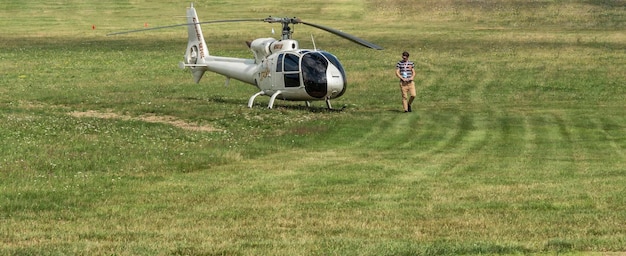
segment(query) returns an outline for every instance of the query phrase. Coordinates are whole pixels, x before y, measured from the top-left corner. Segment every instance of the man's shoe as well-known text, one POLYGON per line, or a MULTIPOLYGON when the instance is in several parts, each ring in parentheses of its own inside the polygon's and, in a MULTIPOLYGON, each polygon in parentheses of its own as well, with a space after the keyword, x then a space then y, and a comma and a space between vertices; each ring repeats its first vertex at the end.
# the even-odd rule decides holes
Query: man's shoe
POLYGON ((412 112, 411 105, 408 105, 408 110, 406 111, 411 112, 412 112))

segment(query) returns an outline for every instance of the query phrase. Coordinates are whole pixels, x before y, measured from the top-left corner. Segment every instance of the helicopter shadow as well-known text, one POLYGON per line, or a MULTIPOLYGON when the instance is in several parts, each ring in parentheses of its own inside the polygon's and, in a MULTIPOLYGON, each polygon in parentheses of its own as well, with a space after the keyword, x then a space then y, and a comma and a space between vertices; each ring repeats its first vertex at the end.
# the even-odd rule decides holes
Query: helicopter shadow
POLYGON ((224 97, 219 96, 215 96, 207 98, 196 97, 190 96, 187 96, 183 97, 178 97, 172 98, 178 100, 185 102, 208 102, 226 104, 236 105, 237 104, 241 104, 241 100, 237 99, 224 98, 224 97))
POLYGON ((178 97, 174 98, 183 102, 190 102, 199 103, 203 102, 223 104, 234 105, 241 105, 242 101, 238 99, 225 98, 220 96, 215 96, 207 98, 188 96, 184 96, 186 97, 178 97))
MULTIPOLYGON (((277 101, 273 108, 275 110, 285 109, 287 110, 306 111, 314 113, 341 112, 347 108, 345 105, 340 108, 336 108, 330 109, 324 106, 306 106, 303 102, 301 105, 295 104, 281 104, 277 101)), ((179 99, 186 101, 203 101, 221 104, 236 105, 244 105, 248 102, 244 102, 240 99, 230 98, 219 96, 214 96, 207 98, 194 97, 188 96, 190 97, 180 97, 179 99)), ((258 108, 267 109, 267 103, 261 101, 253 105, 252 108, 258 108)))
POLYGON ((206 99, 206 101, 210 102, 226 104, 233 105, 238 105, 242 104, 242 100, 240 99, 231 98, 227 98, 220 96, 214 96, 206 99))
POLYGON ((285 105, 275 104, 273 109, 284 109, 302 111, 307 111, 313 113, 324 113, 341 112, 346 109, 346 105, 340 108, 334 108, 330 109, 326 107, 322 106, 316 107, 317 106, 296 105, 285 105))

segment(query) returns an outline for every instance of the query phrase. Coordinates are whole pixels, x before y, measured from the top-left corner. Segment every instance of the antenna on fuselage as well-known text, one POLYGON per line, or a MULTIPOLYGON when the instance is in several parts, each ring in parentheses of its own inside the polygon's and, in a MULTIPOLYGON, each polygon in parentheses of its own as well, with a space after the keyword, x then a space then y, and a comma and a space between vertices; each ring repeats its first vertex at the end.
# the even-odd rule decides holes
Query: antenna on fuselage
POLYGON ((314 51, 317 51, 316 45, 314 39, 313 34, 311 34, 311 38, 313 45, 314 51))

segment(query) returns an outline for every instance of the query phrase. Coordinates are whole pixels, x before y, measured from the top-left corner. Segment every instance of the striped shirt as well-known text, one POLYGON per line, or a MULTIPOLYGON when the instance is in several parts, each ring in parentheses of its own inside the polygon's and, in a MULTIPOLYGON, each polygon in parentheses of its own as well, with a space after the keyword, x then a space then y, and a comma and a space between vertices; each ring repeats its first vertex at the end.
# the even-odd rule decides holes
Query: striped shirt
POLYGON ((400 70, 401 77, 408 78, 412 77, 412 71, 414 67, 414 62, 410 61, 398 61, 397 65, 396 63, 396 68, 400 70))

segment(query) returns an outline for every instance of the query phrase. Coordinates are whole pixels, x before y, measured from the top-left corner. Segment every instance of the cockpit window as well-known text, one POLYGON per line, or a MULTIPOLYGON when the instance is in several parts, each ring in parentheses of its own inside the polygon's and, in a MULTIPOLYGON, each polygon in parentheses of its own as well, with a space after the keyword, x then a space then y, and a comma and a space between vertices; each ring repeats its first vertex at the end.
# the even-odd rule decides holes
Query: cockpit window
POLYGON ((299 57, 293 54, 286 54, 284 60, 284 71, 299 71, 299 57))
POLYGON ((343 67, 340 63, 338 59, 333 55, 327 52, 321 51, 322 54, 336 67, 337 67, 344 77, 345 77, 345 71, 343 67))
POLYGON ((320 76, 320 79, 326 79, 326 70, 328 66, 328 61, 322 55, 315 53, 307 54, 302 56, 302 65, 303 73, 307 73, 315 77, 320 76))
POLYGON ((308 94, 312 96, 317 98, 321 98, 325 96, 327 92, 327 76, 328 60, 322 55, 317 52, 313 52, 302 55, 302 68, 303 82, 306 90, 308 94))
POLYGON ((278 72, 282 72, 283 66, 283 55, 285 54, 280 54, 278 58, 277 64, 276 67, 276 71, 278 72))

